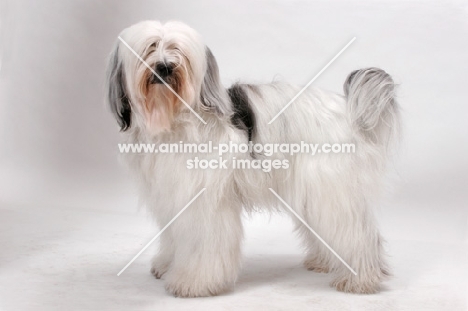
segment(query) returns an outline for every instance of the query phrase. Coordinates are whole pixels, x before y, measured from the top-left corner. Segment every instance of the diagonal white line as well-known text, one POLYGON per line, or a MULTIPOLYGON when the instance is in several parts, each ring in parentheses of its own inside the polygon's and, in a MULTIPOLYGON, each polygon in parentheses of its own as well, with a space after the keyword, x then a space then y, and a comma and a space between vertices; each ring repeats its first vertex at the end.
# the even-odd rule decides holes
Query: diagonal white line
POLYGON ((195 115, 200 121, 206 125, 207 124, 200 115, 196 113, 190 105, 184 100, 161 78, 135 51, 129 46, 127 42, 125 42, 119 35, 118 39, 136 56, 153 74, 167 87, 168 87, 171 92, 195 115))
POLYGON ((357 273, 339 256, 322 238, 304 221, 287 203, 271 188, 268 189, 288 208, 305 226, 323 243, 340 261, 355 275, 357 275, 357 273))
POLYGON ((206 188, 203 188, 191 201, 187 203, 187 204, 166 226, 152 239, 151 239, 149 243, 147 243, 145 247, 137 253, 137 255, 133 257, 133 258, 116 276, 120 276, 147 248, 165 231, 182 213, 206 190, 206 188))
POLYGON ((268 124, 270 125, 273 122, 294 102, 314 81, 339 57, 351 44, 355 41, 356 37, 353 37, 350 42, 347 43, 346 46, 341 49, 319 72, 315 75, 311 81, 307 83, 305 87, 302 88, 296 96, 291 99, 283 109, 274 117, 271 120, 268 124))

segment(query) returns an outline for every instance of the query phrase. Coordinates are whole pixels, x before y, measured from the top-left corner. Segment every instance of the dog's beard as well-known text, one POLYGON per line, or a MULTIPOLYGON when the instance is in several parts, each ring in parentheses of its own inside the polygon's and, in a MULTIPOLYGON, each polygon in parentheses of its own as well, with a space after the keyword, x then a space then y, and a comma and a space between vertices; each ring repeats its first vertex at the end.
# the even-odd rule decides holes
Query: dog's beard
POLYGON ((152 71, 146 68, 141 75, 139 81, 138 90, 141 95, 137 105, 139 111, 143 118, 146 130, 150 134, 155 135, 162 132, 170 131, 174 120, 182 108, 183 104, 177 95, 190 105, 194 100, 196 91, 192 86, 189 72, 184 66, 179 66, 170 77, 164 80, 165 84, 161 83, 154 83, 154 79, 160 79, 154 75, 152 71))
POLYGON ((170 130, 174 118, 180 107, 179 99, 163 84, 150 84, 148 87, 148 91, 144 105, 144 110, 146 127, 149 132, 156 135, 157 133, 170 130))

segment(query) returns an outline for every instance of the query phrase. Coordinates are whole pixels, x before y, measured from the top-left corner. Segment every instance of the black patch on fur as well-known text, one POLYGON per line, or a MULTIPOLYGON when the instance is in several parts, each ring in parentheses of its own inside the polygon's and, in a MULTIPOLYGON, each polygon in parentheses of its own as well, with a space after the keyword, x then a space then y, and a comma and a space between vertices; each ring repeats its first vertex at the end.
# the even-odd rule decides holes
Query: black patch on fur
POLYGON ((253 136, 255 132, 255 116, 249 102, 248 96, 241 84, 236 84, 227 90, 233 106, 234 113, 231 118, 231 122, 238 128, 247 132, 249 142, 252 141, 253 136))
POLYGON ((120 84, 121 82, 121 86, 119 89, 120 94, 119 95, 120 100, 121 98, 120 117, 121 115, 120 120, 121 131, 125 131, 129 129, 131 126, 131 109, 130 102, 125 92, 125 89, 123 75, 123 71, 121 67, 118 72, 119 78, 120 84))
POLYGON ((125 76, 122 64, 119 60, 119 49, 117 44, 109 60, 108 69, 108 79, 107 83, 108 87, 108 102, 112 112, 116 118, 122 132, 128 130, 131 126, 131 107, 129 99, 126 93, 125 80, 125 76))

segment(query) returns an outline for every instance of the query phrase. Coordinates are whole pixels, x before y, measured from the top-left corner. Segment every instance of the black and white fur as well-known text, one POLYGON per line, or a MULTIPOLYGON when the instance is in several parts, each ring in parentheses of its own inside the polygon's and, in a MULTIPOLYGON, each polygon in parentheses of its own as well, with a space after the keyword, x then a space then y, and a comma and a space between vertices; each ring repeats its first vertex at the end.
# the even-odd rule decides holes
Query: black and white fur
MULTIPOLYGON (((161 235, 159 251, 152 263, 151 271, 158 279, 164 275, 167 291, 177 296, 190 297, 217 295, 229 289, 236 281, 241 263, 242 213, 260 209, 277 210, 285 208, 267 188, 273 188, 357 273, 356 277, 318 241, 316 237, 293 216, 307 252, 304 264, 308 270, 334 273, 332 285, 341 291, 357 293, 375 293, 380 283, 389 273, 382 246, 383 240, 379 233, 372 209, 379 195, 389 148, 400 123, 392 78, 381 69, 369 68, 355 71, 346 78, 344 96, 310 87, 269 126, 268 122, 301 90, 300 86, 278 83, 257 85, 237 84, 226 90, 221 83, 215 58, 194 30, 180 22, 144 21, 123 30, 120 36, 155 70, 161 66, 165 81, 206 121, 206 126, 178 99, 118 40, 110 58, 107 77, 108 101, 122 131, 126 143, 207 143, 247 143, 250 139, 255 143, 355 143, 357 152, 350 154, 301 154, 297 155, 275 154, 272 158, 290 161, 290 168, 270 171, 229 169, 209 170, 187 169, 186 161, 196 156, 202 159, 218 159, 218 154, 124 154, 125 160, 136 176, 144 203, 154 215, 158 225, 163 228, 202 188, 208 189, 161 235)), ((226 154, 224 159, 266 159, 263 154, 226 154)))

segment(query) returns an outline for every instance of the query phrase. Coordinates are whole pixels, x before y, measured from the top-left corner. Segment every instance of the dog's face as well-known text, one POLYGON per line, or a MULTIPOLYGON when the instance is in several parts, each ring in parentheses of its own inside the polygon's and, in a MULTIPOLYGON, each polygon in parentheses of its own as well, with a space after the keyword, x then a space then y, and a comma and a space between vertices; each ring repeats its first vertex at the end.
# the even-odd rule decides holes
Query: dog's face
POLYGON ((221 87, 216 61, 209 50, 202 42, 200 36, 191 28, 181 22, 170 22, 163 24, 156 21, 144 21, 123 30, 110 58, 107 78, 108 100, 123 132, 131 127, 138 127, 152 134, 170 130, 174 119, 181 110, 187 109, 177 96, 172 92, 170 88, 175 92, 188 104, 194 108, 198 105, 205 109, 210 107, 215 102, 219 102, 221 87))

